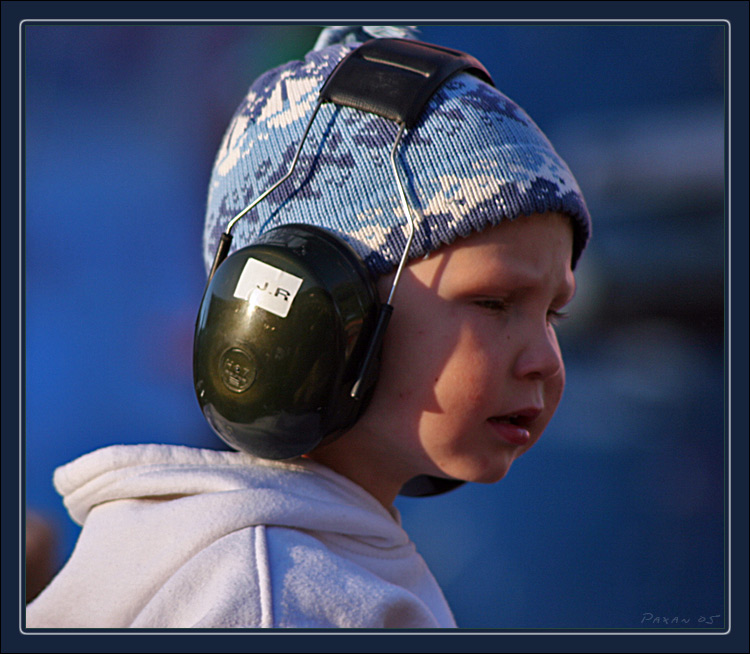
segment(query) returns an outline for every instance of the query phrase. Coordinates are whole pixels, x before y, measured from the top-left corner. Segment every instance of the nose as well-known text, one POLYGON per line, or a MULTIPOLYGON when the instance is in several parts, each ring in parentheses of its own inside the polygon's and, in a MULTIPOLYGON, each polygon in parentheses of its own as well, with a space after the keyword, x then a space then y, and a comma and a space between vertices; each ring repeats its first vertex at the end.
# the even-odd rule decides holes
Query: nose
POLYGON ((523 343, 516 359, 514 372, 517 377, 544 380, 559 374, 563 371, 563 359, 555 331, 553 326, 545 322, 544 324, 529 330, 524 334, 523 343))

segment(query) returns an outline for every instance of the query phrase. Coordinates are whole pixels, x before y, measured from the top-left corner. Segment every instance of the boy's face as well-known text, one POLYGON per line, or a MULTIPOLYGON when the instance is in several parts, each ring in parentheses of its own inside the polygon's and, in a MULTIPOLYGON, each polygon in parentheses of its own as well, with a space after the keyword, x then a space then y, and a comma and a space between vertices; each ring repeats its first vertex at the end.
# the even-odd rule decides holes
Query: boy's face
MULTIPOLYGON (((541 214, 503 223, 436 251, 427 259, 414 261, 406 267, 395 296, 393 316, 386 335, 380 375, 372 401, 353 429, 329 447, 333 452, 315 457, 353 478, 378 497, 377 484, 395 486, 420 473, 480 482, 493 482, 503 478, 513 461, 537 441, 560 402, 565 379, 563 363, 554 328, 559 312, 572 298, 576 284, 570 266, 573 234, 568 218, 555 214, 541 214)), ((390 288, 391 277, 381 280, 381 291, 390 288)))

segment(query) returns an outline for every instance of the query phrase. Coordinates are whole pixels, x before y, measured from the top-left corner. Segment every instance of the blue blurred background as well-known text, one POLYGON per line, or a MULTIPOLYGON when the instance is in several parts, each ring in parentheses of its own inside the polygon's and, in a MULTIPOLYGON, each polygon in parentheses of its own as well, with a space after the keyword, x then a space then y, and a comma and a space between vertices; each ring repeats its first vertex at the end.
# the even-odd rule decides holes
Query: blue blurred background
MULTIPOLYGON (((561 332, 569 379, 562 406, 540 443, 496 486, 468 486, 440 498, 398 500, 404 523, 440 582, 461 627, 626 629, 650 626, 643 614, 688 619, 694 627, 703 615, 723 625, 724 605, 724 160, 725 32, 721 25, 425 26, 422 39, 471 52, 487 65, 499 88, 528 111, 569 163, 587 197, 594 221, 594 239, 578 268, 579 295, 561 332)), ((204 421, 191 389, 192 328, 205 281, 200 246, 207 185, 215 151, 232 114, 252 80, 270 67, 304 56, 320 32, 313 26, 191 25, 25 25, 25 94, 26 506, 51 519, 59 534, 58 565, 70 554, 79 530, 67 517, 50 481, 54 468, 92 449, 115 443, 160 442, 222 448, 204 421)))

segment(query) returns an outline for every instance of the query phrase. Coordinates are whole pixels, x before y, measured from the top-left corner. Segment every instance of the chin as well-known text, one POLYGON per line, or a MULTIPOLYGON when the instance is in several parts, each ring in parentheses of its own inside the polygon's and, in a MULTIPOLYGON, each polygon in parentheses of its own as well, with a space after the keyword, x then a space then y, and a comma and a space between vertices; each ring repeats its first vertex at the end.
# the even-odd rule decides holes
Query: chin
POLYGON ((449 477, 468 482, 487 484, 493 484, 503 479, 510 469, 513 460, 502 460, 494 459, 492 460, 476 461, 466 462, 466 465, 455 466, 449 471, 445 471, 442 476, 447 472, 449 477))
POLYGON ((501 471, 497 472, 489 472, 480 476, 475 479, 469 480, 475 483, 488 484, 493 484, 498 482, 504 478, 508 472, 510 468, 506 468, 501 471))

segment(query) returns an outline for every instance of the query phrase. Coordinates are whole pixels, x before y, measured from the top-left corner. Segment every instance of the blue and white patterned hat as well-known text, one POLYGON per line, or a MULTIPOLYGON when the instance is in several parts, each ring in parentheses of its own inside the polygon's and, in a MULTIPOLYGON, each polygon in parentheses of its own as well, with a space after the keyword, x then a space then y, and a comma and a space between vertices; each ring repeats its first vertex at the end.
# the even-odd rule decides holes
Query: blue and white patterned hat
MULTIPOLYGON (((576 180, 543 133, 521 108, 497 90, 468 73, 459 73, 442 85, 429 102, 415 127, 405 132, 397 156, 418 227, 408 256, 415 258, 492 225, 533 213, 559 212, 570 216, 574 231, 573 267, 590 236, 590 217, 576 180)), ((250 244, 264 231, 287 223, 305 223, 324 227, 344 238, 360 255, 375 277, 388 272, 399 263, 407 237, 406 222, 388 156, 398 127, 391 121, 359 110, 324 103, 311 130, 293 175, 237 223, 233 231, 233 249, 250 244)), ((211 265, 220 236, 229 221, 259 195, 286 174, 326 78, 349 51, 371 37, 413 36, 407 28, 371 28, 335 27, 324 30, 315 49, 302 61, 295 61, 265 73, 252 86, 234 116, 217 155, 210 183, 203 251, 207 271, 211 265)))

